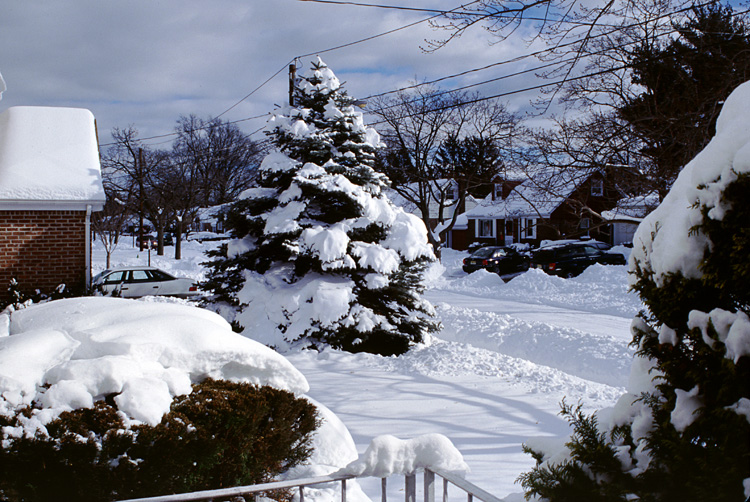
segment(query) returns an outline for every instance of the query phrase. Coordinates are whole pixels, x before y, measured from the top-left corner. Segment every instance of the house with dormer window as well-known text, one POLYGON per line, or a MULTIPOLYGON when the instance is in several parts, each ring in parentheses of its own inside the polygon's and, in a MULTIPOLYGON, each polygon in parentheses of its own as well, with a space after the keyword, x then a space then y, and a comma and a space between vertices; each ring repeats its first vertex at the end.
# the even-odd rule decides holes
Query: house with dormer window
POLYGON ((498 178, 492 193, 465 214, 470 241, 482 245, 506 245, 514 243, 537 245, 543 240, 555 240, 563 238, 593 238, 607 242, 611 240, 610 228, 601 216, 602 212, 614 207, 621 194, 606 178, 603 172, 595 169, 563 170, 544 169, 522 180, 498 178))

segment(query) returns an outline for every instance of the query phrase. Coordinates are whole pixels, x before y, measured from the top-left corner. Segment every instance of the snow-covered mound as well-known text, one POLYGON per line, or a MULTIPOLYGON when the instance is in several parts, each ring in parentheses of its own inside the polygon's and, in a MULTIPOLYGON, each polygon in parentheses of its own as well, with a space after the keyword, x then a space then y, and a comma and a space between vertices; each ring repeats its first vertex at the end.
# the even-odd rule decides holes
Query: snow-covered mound
POLYGON ((430 287, 437 289, 475 296, 488 297, 563 307, 573 307, 590 312, 629 317, 634 316, 642 306, 637 294, 629 290, 627 266, 594 264, 577 277, 566 279, 549 275, 540 270, 531 269, 506 282, 496 274, 481 270, 468 274, 461 270, 461 260, 468 256, 467 252, 443 249, 440 264, 429 275, 430 287))
MULTIPOLYGON (((4 327, 0 342, 0 413, 12 413, 17 408, 35 402, 38 406, 25 426, 26 432, 40 430, 63 411, 93 406, 93 402, 113 393, 119 409, 133 421, 157 424, 169 409, 173 397, 191 392, 191 385, 208 377, 271 386, 300 395, 308 390, 307 380, 285 358, 268 348, 233 332, 229 324, 216 314, 199 308, 178 304, 133 301, 124 299, 94 297, 62 300, 33 306, 16 312, 0 314, 0 327, 4 327)), ((3 432, 20 434, 20 430, 3 432)))

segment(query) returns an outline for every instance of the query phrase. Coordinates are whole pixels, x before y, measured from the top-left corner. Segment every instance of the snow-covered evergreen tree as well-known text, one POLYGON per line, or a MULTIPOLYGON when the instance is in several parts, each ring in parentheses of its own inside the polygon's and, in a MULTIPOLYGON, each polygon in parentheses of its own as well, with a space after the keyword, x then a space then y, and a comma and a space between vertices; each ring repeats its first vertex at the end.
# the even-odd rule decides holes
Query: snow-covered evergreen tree
POLYGON ((272 117, 267 132, 277 149, 263 160, 259 172, 258 187, 245 192, 229 211, 228 224, 235 239, 215 253, 206 287, 213 291, 216 309, 229 318, 250 337, 276 347, 331 345, 336 348, 385 354, 401 354, 437 327, 432 306, 421 298, 423 271, 435 260, 422 220, 394 206, 383 193, 388 178, 373 169, 375 149, 380 146, 380 137, 373 128, 365 126, 362 115, 330 69, 318 57, 311 69, 296 80, 293 106, 283 107, 272 117))
POLYGON ((737 88, 726 100, 716 126, 716 136, 682 171, 661 205, 641 224, 635 236, 631 264, 633 286, 648 309, 633 323, 634 343, 638 350, 627 391, 612 411, 586 416, 578 407, 564 406, 564 411, 575 429, 565 452, 548 452, 531 442, 526 447, 539 463, 535 469, 520 478, 529 493, 553 501, 579 500, 596 501, 638 500, 659 501, 743 501, 750 496, 750 205, 750 81, 737 88))

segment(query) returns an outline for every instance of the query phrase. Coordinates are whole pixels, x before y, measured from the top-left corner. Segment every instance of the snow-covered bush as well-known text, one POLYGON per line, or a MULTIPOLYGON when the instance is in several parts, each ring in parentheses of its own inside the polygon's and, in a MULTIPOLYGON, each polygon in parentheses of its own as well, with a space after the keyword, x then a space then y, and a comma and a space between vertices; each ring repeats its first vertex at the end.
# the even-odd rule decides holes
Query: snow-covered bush
POLYGON ((111 500, 137 494, 152 494, 264 480, 300 462, 320 440, 308 435, 317 423, 315 405, 302 396, 310 389, 304 376, 279 354, 265 346, 233 332, 226 321, 213 312, 183 304, 98 297, 85 297, 53 301, 14 311, 0 312, 0 500, 111 500))
POLYGON ((33 304, 56 299, 73 297, 82 295, 83 291, 75 291, 71 290, 64 284, 58 285, 55 289, 48 293, 35 289, 31 292, 27 290, 23 290, 15 278, 12 278, 9 283, 5 300, 0 299, 0 312, 6 309, 15 310, 21 309, 33 304))
POLYGON ((649 309, 633 322, 634 344, 638 350, 628 391, 609 414, 589 417, 570 407, 564 409, 575 430, 563 453, 526 445, 538 462, 536 468, 520 478, 528 493, 550 500, 741 501, 750 496, 750 285, 750 157, 750 82, 739 86, 725 102, 716 127, 716 135, 703 151, 684 168, 665 200, 638 228, 630 261, 633 286, 649 309))
MULTIPOLYGON (((240 383, 208 379, 195 385, 192 393, 175 398, 169 413, 156 425, 143 424, 127 428, 113 400, 99 401, 91 408, 82 408, 63 413, 45 426, 47 433, 5 439, 0 454, 0 494, 7 501, 101 501, 221 488, 265 482, 306 460, 310 454, 311 435, 317 426, 315 405, 286 391, 240 383)), ((0 426, 15 427, 21 424, 18 416, 0 417, 0 426)), ((22 409, 20 415, 29 413, 22 409)))
POLYGON ((293 106, 282 108, 272 118, 267 131, 277 149, 267 156, 259 169, 258 187, 245 192, 229 211, 226 222, 235 239, 215 252, 205 287, 214 293, 213 306, 247 336, 282 350, 293 346, 310 347, 321 343, 355 352, 364 351, 383 354, 401 354, 435 328, 432 306, 421 298, 423 271, 435 259, 422 221, 394 206, 383 193, 388 178, 374 170, 375 149, 381 145, 378 133, 364 124, 362 116, 331 70, 319 58, 296 83, 293 106))

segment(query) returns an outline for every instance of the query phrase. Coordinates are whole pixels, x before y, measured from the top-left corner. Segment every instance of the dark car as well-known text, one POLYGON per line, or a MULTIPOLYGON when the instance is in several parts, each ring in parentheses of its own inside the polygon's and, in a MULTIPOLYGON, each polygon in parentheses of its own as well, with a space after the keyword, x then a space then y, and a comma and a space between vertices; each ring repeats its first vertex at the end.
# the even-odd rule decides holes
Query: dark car
POLYGON ((564 277, 572 277, 580 274, 588 267, 596 263, 607 265, 626 265, 626 260, 622 254, 604 251, 586 243, 567 243, 556 246, 550 246, 538 249, 532 254, 531 263, 532 267, 544 270, 548 274, 564 277))
POLYGON ((137 240, 139 241, 137 242, 142 243, 143 248, 155 248, 157 245, 157 239, 152 235, 145 234, 137 240))
POLYGON ((519 252, 515 249, 511 247, 499 246, 487 246, 474 251, 471 255, 463 260, 463 270, 468 273, 481 269, 501 275, 513 274, 528 270, 529 266, 529 257, 519 252))

